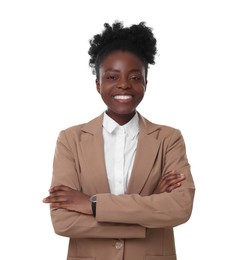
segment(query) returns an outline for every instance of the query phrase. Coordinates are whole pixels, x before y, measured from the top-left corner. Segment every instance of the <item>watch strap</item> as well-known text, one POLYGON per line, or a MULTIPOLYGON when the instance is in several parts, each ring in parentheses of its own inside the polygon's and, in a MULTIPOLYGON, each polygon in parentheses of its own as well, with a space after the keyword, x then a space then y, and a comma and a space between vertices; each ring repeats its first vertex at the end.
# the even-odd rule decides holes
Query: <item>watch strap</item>
POLYGON ((93 216, 96 217, 96 202, 93 202, 91 203, 93 216))

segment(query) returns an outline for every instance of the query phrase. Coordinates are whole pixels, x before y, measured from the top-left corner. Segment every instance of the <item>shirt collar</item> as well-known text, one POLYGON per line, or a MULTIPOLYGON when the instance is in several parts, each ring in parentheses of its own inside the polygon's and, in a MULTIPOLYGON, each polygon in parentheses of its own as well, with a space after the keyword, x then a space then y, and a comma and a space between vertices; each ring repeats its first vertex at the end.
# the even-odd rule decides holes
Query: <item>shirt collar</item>
POLYGON ((103 124, 103 128, 108 132, 111 134, 117 128, 123 128, 126 134, 132 139, 136 137, 138 135, 139 131, 139 118, 137 113, 135 113, 134 117, 126 124, 121 126, 115 121, 106 114, 106 112, 104 112, 103 124))

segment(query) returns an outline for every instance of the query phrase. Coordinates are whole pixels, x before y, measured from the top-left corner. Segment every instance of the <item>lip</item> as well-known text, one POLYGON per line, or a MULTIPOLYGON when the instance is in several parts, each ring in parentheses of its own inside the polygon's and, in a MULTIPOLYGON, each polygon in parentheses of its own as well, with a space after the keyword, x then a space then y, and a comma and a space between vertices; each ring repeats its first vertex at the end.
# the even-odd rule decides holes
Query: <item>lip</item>
POLYGON ((112 97, 119 96, 129 96, 134 97, 134 94, 130 92, 114 92, 113 94, 112 92, 112 97))
POLYGON ((112 96, 114 100, 119 102, 124 103, 130 102, 133 98, 133 95, 129 94, 117 94, 112 96))
POLYGON ((117 99, 129 100, 127 99, 131 99, 134 97, 131 95, 117 95, 113 96, 113 98, 119 100, 117 99))

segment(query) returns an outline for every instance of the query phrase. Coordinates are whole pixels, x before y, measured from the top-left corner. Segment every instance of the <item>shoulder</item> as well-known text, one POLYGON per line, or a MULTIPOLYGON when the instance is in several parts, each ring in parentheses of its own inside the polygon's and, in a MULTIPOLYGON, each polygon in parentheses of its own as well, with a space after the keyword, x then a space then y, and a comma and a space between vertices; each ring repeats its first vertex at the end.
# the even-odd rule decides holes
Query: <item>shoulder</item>
POLYGON ((101 115, 93 119, 88 122, 72 126, 69 127, 60 131, 58 139, 64 139, 71 140, 75 140, 75 139, 79 140, 83 137, 81 136, 93 135, 100 131, 101 131, 102 126, 103 114, 101 114, 101 115))
POLYGON ((174 135, 181 135, 181 134, 180 130, 174 127, 166 125, 155 123, 152 122, 141 115, 139 113, 140 123, 140 129, 145 132, 145 133, 153 136, 157 136, 161 138, 166 138, 170 137, 174 135))
POLYGON ((181 147, 185 147, 184 139, 180 130, 174 127, 166 125, 154 123, 145 118, 141 116, 141 120, 140 123, 142 132, 141 137, 145 137, 146 136, 149 138, 153 138, 154 142, 157 142, 159 146, 161 145, 164 147, 173 147, 177 146, 181 147))

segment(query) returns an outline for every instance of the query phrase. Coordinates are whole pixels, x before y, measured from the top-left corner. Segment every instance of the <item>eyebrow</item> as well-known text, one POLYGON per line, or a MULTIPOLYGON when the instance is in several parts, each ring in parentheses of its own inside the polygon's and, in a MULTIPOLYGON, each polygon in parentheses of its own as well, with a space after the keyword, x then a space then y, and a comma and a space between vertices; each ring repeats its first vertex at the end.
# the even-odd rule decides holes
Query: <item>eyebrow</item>
MULTIPOLYGON (((108 70, 104 71, 103 75, 104 74, 107 72, 120 72, 120 70, 114 69, 108 68, 110 69, 106 69, 108 70)), ((133 72, 137 72, 141 73, 143 72, 139 69, 133 69, 129 71, 130 73, 133 72)))
POLYGON ((104 73, 109 72, 121 72, 119 70, 108 68, 110 69, 105 70, 104 73))

